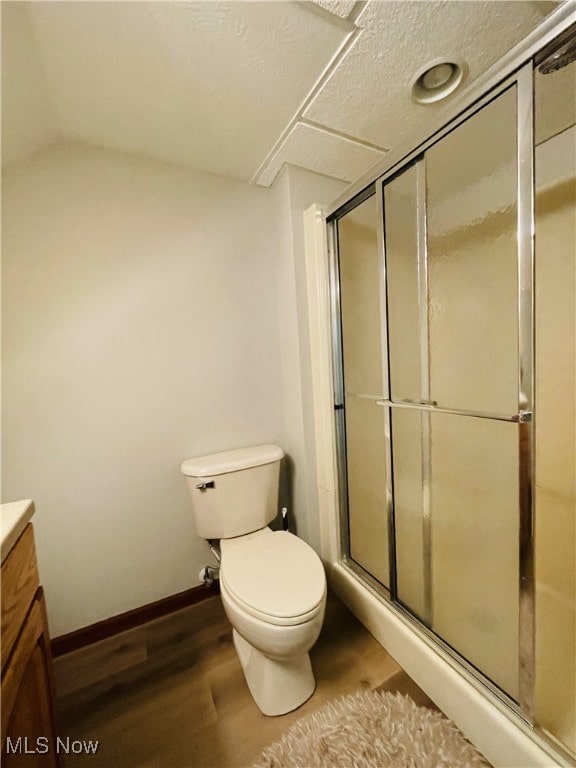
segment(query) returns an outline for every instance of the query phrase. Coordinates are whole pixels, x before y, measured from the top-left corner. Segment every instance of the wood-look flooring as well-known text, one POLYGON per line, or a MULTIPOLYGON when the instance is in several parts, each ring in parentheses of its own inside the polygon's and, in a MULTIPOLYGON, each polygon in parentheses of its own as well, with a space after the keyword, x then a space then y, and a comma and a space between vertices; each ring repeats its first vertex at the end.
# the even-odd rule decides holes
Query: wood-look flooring
POLYGON ((60 735, 77 741, 98 740, 99 746, 96 754, 67 754, 66 768, 86 767, 95 768, 246 768, 254 763, 265 746, 278 739, 300 717, 321 707, 326 701, 363 688, 382 688, 408 693, 419 705, 435 706, 337 598, 330 595, 322 634, 310 654, 318 685, 312 698, 297 710, 281 717, 267 717, 261 714, 250 695, 232 642, 231 631, 219 598, 210 599, 55 660, 60 735))

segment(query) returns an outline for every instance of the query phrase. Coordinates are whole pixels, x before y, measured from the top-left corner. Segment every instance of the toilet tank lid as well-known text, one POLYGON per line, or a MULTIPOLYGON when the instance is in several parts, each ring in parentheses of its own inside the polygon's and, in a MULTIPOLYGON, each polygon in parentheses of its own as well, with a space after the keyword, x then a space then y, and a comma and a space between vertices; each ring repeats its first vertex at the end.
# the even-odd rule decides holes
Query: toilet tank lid
POLYGON ((284 455, 282 449, 272 444, 237 449, 185 460, 181 466, 181 471, 184 475, 192 477, 202 477, 218 475, 259 466, 279 461, 284 455))

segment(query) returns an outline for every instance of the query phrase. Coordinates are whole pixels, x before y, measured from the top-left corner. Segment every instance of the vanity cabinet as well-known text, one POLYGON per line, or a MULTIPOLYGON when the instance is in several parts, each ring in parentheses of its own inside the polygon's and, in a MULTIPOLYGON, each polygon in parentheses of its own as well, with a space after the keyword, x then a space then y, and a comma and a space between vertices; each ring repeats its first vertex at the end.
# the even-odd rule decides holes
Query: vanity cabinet
POLYGON ((32 524, 28 523, 1 565, 1 666, 2 670, 1 693, 1 707, 2 767, 7 768, 61 768, 62 763, 57 753, 54 710, 54 693, 52 664, 43 591, 39 581, 32 524))

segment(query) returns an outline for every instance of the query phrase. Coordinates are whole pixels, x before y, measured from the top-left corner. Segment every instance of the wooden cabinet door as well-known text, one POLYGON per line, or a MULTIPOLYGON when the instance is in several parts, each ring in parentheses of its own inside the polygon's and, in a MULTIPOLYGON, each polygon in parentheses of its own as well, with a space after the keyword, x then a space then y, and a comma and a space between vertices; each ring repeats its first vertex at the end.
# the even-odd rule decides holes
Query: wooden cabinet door
POLYGON ((23 624, 40 585, 38 573, 32 524, 28 524, 19 539, 2 564, 1 571, 1 602, 0 609, 2 642, 0 651, 2 671, 12 653, 14 645, 19 637, 23 624))
POLYGON ((34 601, 12 655, 4 672, 2 683, 2 768, 57 768, 62 764, 56 751, 50 660, 45 623, 43 598, 41 592, 34 601))

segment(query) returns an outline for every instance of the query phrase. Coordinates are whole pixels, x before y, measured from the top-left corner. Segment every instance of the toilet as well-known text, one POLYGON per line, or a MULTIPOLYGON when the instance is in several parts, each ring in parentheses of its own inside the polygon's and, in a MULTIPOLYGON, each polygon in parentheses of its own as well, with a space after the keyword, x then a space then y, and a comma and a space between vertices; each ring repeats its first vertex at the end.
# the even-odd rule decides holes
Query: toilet
POLYGON ((203 539, 220 541, 220 589, 224 610, 233 627, 233 641, 250 691, 257 705, 266 716, 282 715, 299 707, 314 693, 315 683, 309 653, 321 631, 326 601, 326 578, 322 563, 313 549, 301 539, 286 531, 273 531, 267 526, 277 515, 279 470, 283 452, 278 446, 268 444, 224 452, 185 460, 180 468, 187 480, 197 532, 203 539))

